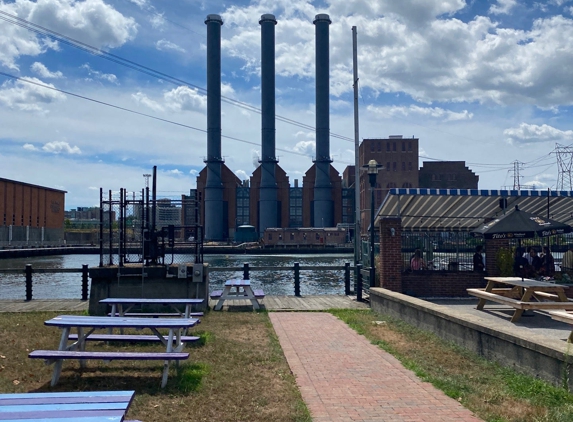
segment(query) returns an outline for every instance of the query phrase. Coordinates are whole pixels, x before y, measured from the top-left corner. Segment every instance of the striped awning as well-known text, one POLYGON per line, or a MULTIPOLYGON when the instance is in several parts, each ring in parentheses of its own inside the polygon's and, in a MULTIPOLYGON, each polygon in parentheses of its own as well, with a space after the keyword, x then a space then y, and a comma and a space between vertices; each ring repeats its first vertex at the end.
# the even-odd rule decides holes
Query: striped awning
POLYGON ((376 225, 381 218, 401 217, 403 230, 410 231, 470 231, 496 217, 503 215, 504 211, 509 211, 518 205, 520 210, 562 222, 573 226, 573 191, 525 190, 436 189, 413 188, 409 189, 395 189, 390 190, 376 214, 376 225))

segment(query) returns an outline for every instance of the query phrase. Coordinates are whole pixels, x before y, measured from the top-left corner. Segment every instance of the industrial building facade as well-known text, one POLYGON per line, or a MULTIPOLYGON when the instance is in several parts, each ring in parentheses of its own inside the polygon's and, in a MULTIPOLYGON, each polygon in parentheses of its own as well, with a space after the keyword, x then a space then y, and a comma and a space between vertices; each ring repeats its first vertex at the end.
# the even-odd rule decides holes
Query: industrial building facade
POLYGON ((0 213, 2 220, 0 227, 0 245, 24 245, 59 244, 63 243, 64 214, 65 204, 65 191, 2 178, 0 178, 0 213))

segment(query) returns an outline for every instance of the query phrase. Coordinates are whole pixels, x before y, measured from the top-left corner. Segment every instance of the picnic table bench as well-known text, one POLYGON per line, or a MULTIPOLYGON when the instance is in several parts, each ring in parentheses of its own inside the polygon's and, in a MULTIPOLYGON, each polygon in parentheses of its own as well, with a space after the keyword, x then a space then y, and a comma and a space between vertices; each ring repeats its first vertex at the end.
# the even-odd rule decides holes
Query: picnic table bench
POLYGON ((203 312, 192 312, 193 305, 199 305, 204 303, 204 299, 184 298, 107 298, 99 301, 102 304, 106 304, 111 306, 111 312, 108 314, 113 317, 119 316, 138 317, 166 317, 170 316, 188 318, 198 316, 203 316, 203 312), (168 313, 154 312, 129 312, 135 305, 162 305, 171 307, 175 312, 168 313), (183 313, 178 307, 185 306, 183 313))
POLYGON ((225 301, 228 300, 250 300, 253 307, 253 309, 261 309, 258 300, 264 298, 265 295, 262 289, 257 289, 253 290, 250 283, 250 280, 232 279, 225 282, 223 290, 216 290, 210 293, 210 297, 213 299, 219 299, 213 310, 221 310, 225 301))
POLYGON ((65 421, 74 422, 97 422, 101 421, 114 422, 122 422, 134 396, 135 391, 98 391, 96 392, 66 392, 32 393, 0 394, 0 421, 37 422, 65 421))
MULTIPOLYGON (((164 366, 161 386, 165 387, 167 382, 169 365, 170 361, 180 361, 188 358, 190 353, 183 353, 184 343, 180 332, 196 325, 198 319, 172 318, 136 318, 114 317, 115 318, 69 315, 62 315, 44 322, 48 326, 55 326, 63 329, 58 350, 34 350, 29 354, 29 358, 40 358, 46 360, 46 364, 55 364, 51 383, 52 387, 58 382, 64 359, 76 359, 80 361, 80 367, 85 366, 85 359, 98 359, 106 361, 117 360, 164 360, 164 366), (115 328, 122 328, 150 329, 158 340, 166 346, 165 352, 139 352, 119 351, 93 352, 85 350, 86 341, 107 338, 116 341, 137 341, 140 336, 106 335, 97 334, 90 339, 96 329, 112 329, 115 328), (169 329, 169 335, 161 334, 158 329, 169 329), (71 336, 72 328, 77 328, 77 335, 71 336), (74 342, 68 344, 69 340, 74 342)), ((146 335, 142 341, 150 341, 146 335)))
MULTIPOLYGON (((549 315, 550 315, 552 319, 559 321, 564 322, 570 325, 573 325, 573 313, 568 312, 564 310, 559 310, 561 311, 549 311, 549 315)), ((573 329, 568 338, 568 343, 572 343, 573 341, 573 329)))
POLYGON ((573 310, 573 303, 567 297, 564 292, 565 286, 529 279, 523 279, 519 277, 484 277, 488 282, 485 289, 471 288, 467 289, 468 294, 480 298, 476 309, 483 310, 487 300, 507 305, 515 309, 511 322, 517 322, 525 310, 561 310, 568 309, 573 310), (503 284, 513 286, 509 288, 495 288, 495 284, 503 284))

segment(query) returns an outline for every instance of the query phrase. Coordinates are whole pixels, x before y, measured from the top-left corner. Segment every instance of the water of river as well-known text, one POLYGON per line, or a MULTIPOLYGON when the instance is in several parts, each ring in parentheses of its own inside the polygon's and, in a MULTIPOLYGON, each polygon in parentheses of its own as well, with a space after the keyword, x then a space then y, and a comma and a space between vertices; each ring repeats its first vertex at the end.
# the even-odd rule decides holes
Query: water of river
MULTIPOLYGON (((0 260, 0 268, 17 269, 23 271, 20 274, 0 274, 0 299, 25 299, 25 279, 23 273, 26 264, 32 264, 33 268, 81 268, 83 263, 91 267, 99 265, 99 255, 59 255, 55 256, 0 260)), ((242 267, 247 261, 252 268, 268 266, 292 267, 296 261, 302 266, 343 266, 347 262, 353 263, 353 255, 348 254, 315 255, 205 255, 203 260, 213 267, 242 267)), ((34 273, 33 278, 33 299, 81 299, 81 273, 68 273, 42 274, 34 273)), ((301 295, 334 294, 344 294, 344 270, 301 271, 301 295)), ((250 276, 254 288, 261 288, 269 295, 294 295, 294 273, 291 269, 283 271, 251 271, 250 276)), ((242 272, 226 271, 215 271, 210 274, 210 290, 220 288, 226 279, 242 278, 242 272)))

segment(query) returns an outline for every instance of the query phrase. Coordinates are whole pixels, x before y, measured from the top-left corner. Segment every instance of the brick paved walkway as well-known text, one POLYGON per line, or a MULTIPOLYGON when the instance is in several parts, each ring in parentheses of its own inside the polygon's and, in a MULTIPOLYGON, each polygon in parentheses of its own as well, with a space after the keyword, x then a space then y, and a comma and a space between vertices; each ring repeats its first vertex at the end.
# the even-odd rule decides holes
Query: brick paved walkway
POLYGON ((331 314, 310 312, 271 312, 270 317, 290 367, 294 374, 303 398, 311 413, 314 422, 379 421, 426 421, 433 422, 444 421, 459 422, 480 420, 456 401, 435 388, 429 383, 420 380, 391 355, 374 345, 331 314))

